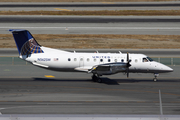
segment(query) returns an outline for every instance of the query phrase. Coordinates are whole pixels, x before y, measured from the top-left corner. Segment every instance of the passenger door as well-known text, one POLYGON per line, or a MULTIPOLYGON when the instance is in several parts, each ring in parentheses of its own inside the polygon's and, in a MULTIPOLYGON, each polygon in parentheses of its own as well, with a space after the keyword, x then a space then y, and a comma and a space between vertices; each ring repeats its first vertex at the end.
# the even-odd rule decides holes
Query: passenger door
POLYGON ((85 57, 81 56, 79 62, 79 67, 84 67, 84 58, 85 57))

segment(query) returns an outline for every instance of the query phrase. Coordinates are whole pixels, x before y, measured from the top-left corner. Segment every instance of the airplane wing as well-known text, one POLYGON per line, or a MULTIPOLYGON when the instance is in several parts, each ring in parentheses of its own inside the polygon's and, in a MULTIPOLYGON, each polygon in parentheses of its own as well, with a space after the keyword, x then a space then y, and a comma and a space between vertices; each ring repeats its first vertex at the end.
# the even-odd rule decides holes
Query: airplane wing
POLYGON ((116 62, 114 63, 102 64, 94 66, 90 69, 89 68, 88 73, 91 73, 101 75, 109 75, 114 74, 120 72, 126 72, 126 71, 128 67, 127 68, 127 63, 120 62, 116 62))
POLYGON ((90 71, 88 70, 92 68, 92 66, 85 66, 83 67, 79 67, 75 68, 75 70, 83 72, 87 72, 90 73, 87 71, 90 71))

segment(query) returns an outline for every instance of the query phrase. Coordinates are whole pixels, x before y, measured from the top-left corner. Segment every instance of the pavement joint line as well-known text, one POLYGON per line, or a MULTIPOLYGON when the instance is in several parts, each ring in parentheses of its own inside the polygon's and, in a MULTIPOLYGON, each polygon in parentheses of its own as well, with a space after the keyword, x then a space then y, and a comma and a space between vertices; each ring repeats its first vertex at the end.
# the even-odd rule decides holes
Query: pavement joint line
POLYGON ((130 101, 118 101, 121 103, 128 103, 130 101))
POLYGON ((17 102, 27 102, 25 101, 14 101, 17 102))
POLYGON ((79 102, 77 101, 67 101, 70 102, 79 102))
POLYGON ((106 102, 112 102, 110 101, 100 101, 104 103, 104 102, 108 103, 106 102))
MULTIPOLYGON (((98 103, 116 103, 120 102, 121 103, 159 103, 159 101, 0 101, 1 102, 20 102, 24 103, 29 102, 35 102, 39 103, 37 102, 45 103, 49 102, 60 103, 66 102, 71 103, 91 103, 89 102, 93 103, 97 102, 98 103)), ((180 103, 180 101, 170 101, 168 102, 162 102, 165 103, 180 103)))
POLYGON ((161 93, 164 94, 171 95, 180 96, 179 94, 167 93, 161 93))
POLYGON ((146 103, 146 101, 137 101, 137 103, 146 103))

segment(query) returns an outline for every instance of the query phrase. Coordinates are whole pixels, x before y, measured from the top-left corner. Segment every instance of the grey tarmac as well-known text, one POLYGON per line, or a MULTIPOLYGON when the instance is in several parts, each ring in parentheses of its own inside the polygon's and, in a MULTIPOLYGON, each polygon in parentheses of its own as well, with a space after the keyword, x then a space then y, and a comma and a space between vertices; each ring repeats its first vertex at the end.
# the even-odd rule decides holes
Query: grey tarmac
POLYGON ((95 11, 102 10, 179 10, 180 2, 178 1, 172 1, 170 2, 60 2, 62 3, 55 2, 41 3, 35 2, 37 3, 27 2, 20 2, 16 3, 10 2, 0 2, 0 11, 34 11, 38 10, 51 11, 75 11, 82 10, 80 11, 88 10, 92 11, 97 10, 95 11))
POLYGON ((103 83, 98 83, 91 81, 91 74, 83 73, 67 73, 51 71, 40 68, 30 65, 1 65, 0 76, 0 112, 3 114, 128 114, 155 115, 159 115, 159 96, 158 91, 161 90, 162 94, 163 107, 164 115, 179 115, 180 105, 179 106, 180 86, 180 76, 178 72, 180 66, 171 66, 175 71, 174 73, 166 74, 160 74, 159 81, 155 82, 152 81, 153 75, 151 74, 130 74, 130 78, 126 78, 122 73, 110 76, 102 76, 103 83))
POLYGON ((136 34, 157 35, 179 35, 180 31, 180 17, 178 16, 46 16, 42 15, 30 16, 22 16, 16 15, 18 16, 0 16, 0 34, 10 34, 9 29, 25 29, 29 30, 33 34, 136 34))

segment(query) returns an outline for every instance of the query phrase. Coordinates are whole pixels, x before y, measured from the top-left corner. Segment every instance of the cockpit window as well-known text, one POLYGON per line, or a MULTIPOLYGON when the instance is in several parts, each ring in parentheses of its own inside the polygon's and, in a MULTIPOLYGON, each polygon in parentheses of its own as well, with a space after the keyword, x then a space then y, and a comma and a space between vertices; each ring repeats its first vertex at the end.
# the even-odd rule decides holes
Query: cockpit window
POLYGON ((154 60, 149 57, 145 57, 147 58, 143 58, 143 62, 149 62, 150 60, 150 62, 154 60))
POLYGON ((143 58, 143 62, 148 62, 148 59, 147 58, 143 58))
POLYGON ((152 60, 153 62, 153 59, 149 57, 146 58, 151 62, 152 60))

